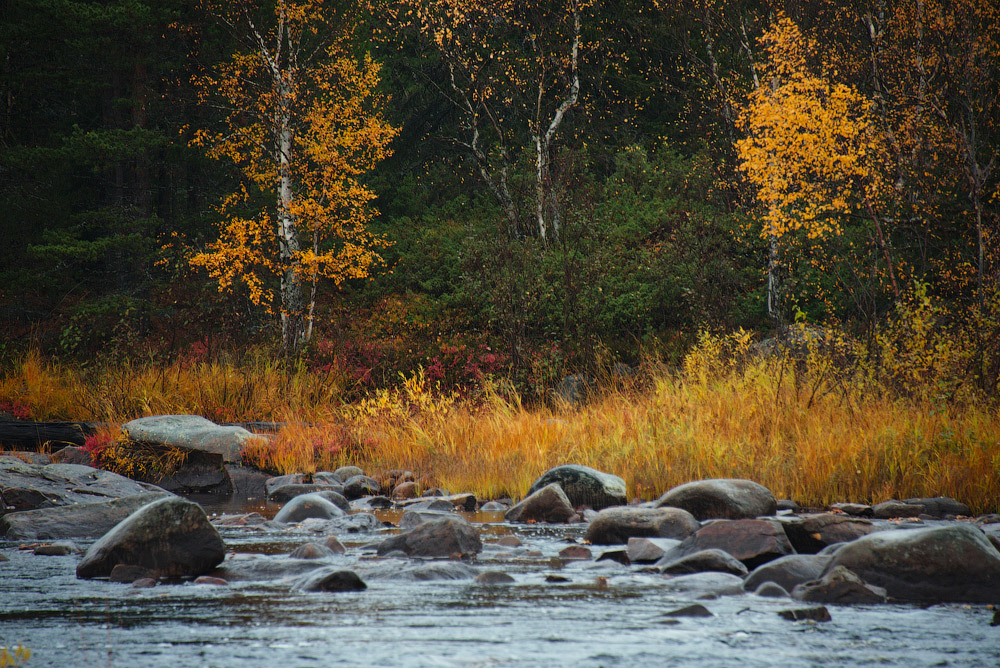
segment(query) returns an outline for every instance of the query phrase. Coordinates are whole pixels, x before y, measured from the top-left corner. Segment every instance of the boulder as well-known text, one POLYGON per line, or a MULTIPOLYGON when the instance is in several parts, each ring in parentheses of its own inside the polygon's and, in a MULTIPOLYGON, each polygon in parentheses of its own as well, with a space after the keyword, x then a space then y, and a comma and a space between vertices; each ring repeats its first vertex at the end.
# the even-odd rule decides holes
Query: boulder
POLYGON ((793 518, 782 522, 785 532, 796 552, 807 554, 815 554, 831 544, 849 542, 878 530, 870 521, 857 517, 853 517, 840 513, 821 513, 823 514, 793 518))
POLYGON ((712 571, 726 573, 743 577, 749 573, 745 565, 728 553, 718 549, 707 549, 675 559, 659 566, 660 572, 664 574, 679 575, 712 571))
POLYGON ((147 578, 156 580, 158 576, 156 572, 148 568, 127 564, 117 564, 111 571, 109 575, 109 580, 113 582, 124 583, 130 583, 147 578))
POLYGON ((334 471, 341 481, 345 481, 352 477, 359 475, 364 475, 364 471, 360 467, 352 465, 347 465, 339 468, 334 471))
POLYGON ((1000 600, 1000 553, 979 528, 964 523, 957 523, 944 526, 877 532, 844 545, 833 556, 826 572, 843 565, 867 583, 885 588, 889 597, 900 600, 935 602, 971 602, 994 603, 1000 600))
POLYGON ((588 560, 592 558, 592 553, 588 548, 582 545, 571 545, 562 549, 559 553, 559 557, 565 560, 588 560))
POLYGON ((300 576, 306 573, 316 572, 317 566, 317 561, 312 559, 299 559, 286 556, 280 558, 272 555, 250 554, 235 554, 228 557, 222 566, 212 571, 212 575, 223 578, 229 581, 267 581, 280 580, 300 576))
MULTIPOLYGON (((405 509, 406 512, 442 512, 449 513, 455 511, 455 506, 448 501, 438 498, 432 499, 424 499, 413 503, 401 504, 397 504, 398 507, 405 509)), ((384 497, 371 497, 374 498, 386 498, 384 497)))
POLYGON ((45 540, 71 538, 100 538, 138 509, 154 501, 171 496, 165 491, 144 493, 117 499, 11 513, 0 517, 0 536, 15 540, 45 540))
POLYGON ((266 481, 270 476, 258 469, 236 465, 225 465, 231 483, 232 491, 231 501, 256 501, 265 499, 267 495, 266 488, 266 481))
POLYGON ((367 589, 365 582, 353 571, 333 567, 316 570, 318 571, 306 575, 295 583, 293 589, 297 591, 314 592, 332 592, 361 591, 367 589))
POLYGON ((820 607, 801 609, 790 609, 777 612, 784 619, 790 621, 803 621, 822 622, 833 621, 828 609, 824 606, 818 606, 820 607))
POLYGON ((483 512, 505 512, 509 509, 510 505, 497 501, 488 501, 481 506, 480 510, 483 512))
POLYGON ((421 524, 410 530, 387 539, 380 544, 377 551, 380 556, 395 551, 400 551, 411 557, 445 557, 474 555, 482 551, 482 543, 476 528, 460 517, 448 517, 421 524))
POLYGON ((678 508, 649 508, 625 506, 601 510, 587 528, 586 539, 595 544, 616 544, 627 543, 631 537, 646 537, 684 539, 700 529, 700 524, 689 512, 678 508))
POLYGON ((410 499, 420 497, 420 484, 414 481, 405 481, 394 486, 391 492, 391 497, 394 499, 410 499))
POLYGON ((787 592, 793 591, 794 587, 805 582, 819 579, 831 560, 831 557, 814 555, 788 555, 763 564, 754 569, 744 582, 744 586, 747 591, 756 591, 763 583, 772 582, 782 587, 787 592))
POLYGON ((424 523, 454 516, 451 510, 445 511, 434 511, 406 510, 400 518, 398 525, 400 529, 405 530, 411 529, 424 523))
POLYGON ((656 565, 663 566, 681 557, 690 555, 706 549, 720 549, 732 555, 750 569, 783 556, 793 553, 793 549, 780 525, 775 521, 752 519, 715 521, 704 526, 663 557, 656 565))
POLYGON ((592 383, 589 377, 584 374, 573 374, 564 377, 552 390, 552 395, 557 401, 565 404, 571 407, 577 407, 584 402, 589 392, 592 383))
POLYGON ((633 537, 628 539, 626 551, 631 563, 652 563, 657 561, 661 558, 669 551, 680 544, 681 541, 676 539, 662 538, 633 537))
POLYGON ((790 595, 787 590, 775 583, 770 581, 765 582, 755 589, 753 593, 757 596, 769 598, 788 598, 790 595))
POLYGON ((51 455, 52 463, 64 463, 91 466, 93 462, 90 453, 78 446, 67 446, 57 451, 51 455))
POLYGON ((123 432, 129 440, 217 454, 222 456, 223 463, 240 463, 242 451, 247 442, 263 438, 240 427, 232 426, 220 426, 200 416, 188 415, 162 415, 141 418, 125 423, 122 427, 123 432))
POLYGON ((710 479, 683 484, 668 491, 655 502, 656 507, 670 506, 685 509, 700 521, 717 518, 728 519, 750 519, 762 516, 775 515, 777 508, 775 497, 768 489, 752 481, 740 479, 710 479))
POLYGON ((353 500, 361 498, 365 496, 375 496, 381 494, 381 487, 378 482, 371 478, 363 475, 355 475, 345 481, 342 493, 348 500, 353 500))
POLYGON ((554 483, 536 491, 528 496, 505 513, 505 519, 510 522, 526 522, 533 521, 540 522, 561 523, 566 522, 576 514, 574 509, 561 487, 554 483))
POLYGON ((151 492, 165 492, 160 488, 148 483, 138 482, 114 473, 76 464, 59 463, 42 466, 32 465, 10 456, 0 456, 0 514, 51 507, 116 499, 151 492))
POLYGON ((827 603, 845 605, 886 603, 886 589, 867 584, 853 572, 841 566, 836 566, 824 574, 821 579, 804 583, 795 587, 791 594, 792 598, 808 602, 827 603))
POLYGON ((875 518, 882 519, 905 518, 919 517, 924 511, 923 505, 905 503, 897 500, 889 500, 878 504, 873 507, 873 513, 875 518))
POLYGON ((106 577, 117 564, 129 564, 149 568, 161 576, 196 576, 206 573, 223 561, 225 554, 225 546, 218 532, 208 519, 201 507, 194 503, 175 497, 168 497, 144 506, 117 525, 89 548, 75 571, 80 578, 106 577))
POLYGON ((223 458, 221 454, 198 451, 191 451, 177 469, 168 475, 160 477, 148 478, 147 482, 153 482, 163 489, 178 494, 205 494, 232 495, 233 486, 226 468, 223 463, 223 458))
POLYGON ((373 476, 380 486, 381 493, 385 495, 391 495, 396 486, 402 483, 409 482, 415 482, 416 478, 410 470, 395 469, 386 471, 373 476))
POLYGON ((710 617, 715 616, 706 607, 700 604, 693 604, 664 613, 664 616, 669 617, 710 617))
POLYGON ((534 482, 528 491, 529 495, 553 483, 559 483, 572 507, 588 506, 597 510, 609 507, 627 504, 626 482, 618 476, 575 464, 567 464, 550 469, 534 482))
POLYGON ((53 543, 44 543, 35 547, 32 554, 40 556, 64 556, 82 552, 72 541, 60 541, 53 543))
POLYGON ((331 501, 317 493, 310 493, 294 497, 280 509, 274 518, 274 522, 285 523, 297 523, 309 518, 329 519, 345 515, 344 511, 331 501))
POLYGON ((903 503, 922 506, 923 514, 941 518, 952 516, 963 516, 968 517, 972 515, 972 511, 967 505, 949 497, 933 497, 929 498, 914 498, 904 499, 903 503))
POLYGON ((300 495, 318 492, 333 492, 342 496, 344 489, 342 485, 322 484, 289 483, 280 485, 272 488, 267 497, 267 500, 276 503, 285 503, 295 497, 300 495))

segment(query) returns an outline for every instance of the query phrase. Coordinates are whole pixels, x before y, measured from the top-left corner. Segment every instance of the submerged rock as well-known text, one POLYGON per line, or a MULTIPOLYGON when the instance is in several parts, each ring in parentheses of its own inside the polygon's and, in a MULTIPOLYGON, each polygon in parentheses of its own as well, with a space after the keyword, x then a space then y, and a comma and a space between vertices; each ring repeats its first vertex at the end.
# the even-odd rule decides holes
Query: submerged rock
POLYGON ((770 490, 752 481, 740 479, 710 479, 686 483, 669 490, 654 503, 656 507, 670 506, 685 509, 700 521, 717 518, 728 519, 750 519, 762 516, 775 515, 777 508, 777 502, 770 490))
POLYGON ((353 571, 333 568, 325 568, 306 575, 294 584, 293 589, 298 591, 315 592, 332 592, 361 591, 367 589, 366 583, 353 571))
POLYGON ((627 503, 626 483, 621 477, 576 464, 568 464, 555 467, 546 472, 531 485, 528 494, 532 494, 553 483, 559 484, 572 507, 589 506, 597 510, 612 506, 623 505, 627 503))
POLYGON ((559 523, 568 522, 576 513, 565 493, 558 484, 552 483, 536 491, 514 506, 505 513, 505 520, 512 522, 526 522, 533 521, 540 522, 559 523))
POLYGON ((700 528, 700 523, 687 511, 677 508, 646 508, 629 506, 625 507, 608 508, 599 512, 589 525, 586 534, 586 539, 595 544, 626 544, 632 537, 645 537, 685 539, 700 528))
POLYGON ((223 561, 225 554, 225 546, 218 532, 208 519, 201 507, 194 503, 175 497, 169 497, 148 504, 125 519, 90 547, 76 570, 78 578, 91 578, 108 576, 117 564, 127 564, 148 568, 161 576, 196 576, 206 573, 223 561))

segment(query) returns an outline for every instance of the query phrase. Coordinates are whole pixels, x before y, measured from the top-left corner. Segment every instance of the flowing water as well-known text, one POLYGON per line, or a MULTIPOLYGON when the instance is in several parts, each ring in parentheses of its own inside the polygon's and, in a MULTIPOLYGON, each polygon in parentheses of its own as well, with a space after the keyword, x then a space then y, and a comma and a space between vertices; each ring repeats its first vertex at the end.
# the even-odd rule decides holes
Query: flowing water
MULTIPOLYGON (((463 580, 420 580, 406 574, 419 560, 376 558, 373 546, 394 529, 386 527, 340 535, 348 553, 305 565, 286 556, 295 546, 322 537, 300 527, 283 531, 244 527, 220 527, 229 550, 226 563, 251 565, 272 579, 233 579, 227 587, 182 582, 141 589, 113 582, 77 580, 74 569, 80 556, 36 556, 11 542, 0 542, 0 553, 10 560, 0 563, 0 646, 22 644, 33 651, 27 666, 214 667, 247 666, 498 667, 699 666, 744 668, 782 666, 964 666, 1000 666, 1000 627, 990 627, 993 612, 983 606, 939 605, 923 608, 912 606, 830 607, 832 622, 785 622, 778 611, 809 606, 786 599, 760 598, 749 594, 703 598, 705 590, 679 591, 664 577, 610 561, 563 561, 557 553, 581 535, 583 529, 571 526, 508 525, 499 514, 465 515, 481 525, 485 549, 471 567, 505 572, 515 577, 515 584, 487 586, 463 580), (369 584, 366 591, 345 593, 304 593, 291 591, 292 571, 284 578, 273 574, 293 561, 304 567, 335 565, 356 571, 369 584), (664 614, 698 601, 713 616, 673 618, 664 614), (503 535, 516 535, 524 544, 514 549, 497 545, 503 535), (561 576, 565 582, 550 582, 546 576, 561 576)), ((393 522, 399 515, 386 512, 379 519, 393 522)))

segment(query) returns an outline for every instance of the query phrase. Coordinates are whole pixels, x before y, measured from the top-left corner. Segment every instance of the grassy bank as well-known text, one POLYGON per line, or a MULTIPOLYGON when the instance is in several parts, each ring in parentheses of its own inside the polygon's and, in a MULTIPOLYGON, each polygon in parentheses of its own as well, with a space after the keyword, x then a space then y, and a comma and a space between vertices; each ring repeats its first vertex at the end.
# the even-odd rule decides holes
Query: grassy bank
POLYGON ((560 463, 576 462, 622 475, 634 496, 651 499, 678 483, 709 477, 748 477, 801 504, 821 505, 836 501, 872 502, 916 496, 953 496, 981 512, 1000 511, 1000 411, 995 404, 955 393, 941 394, 939 381, 926 392, 900 391, 855 361, 847 371, 843 355, 810 350, 798 357, 753 354, 746 337, 706 338, 688 357, 683 371, 649 367, 636 379, 602 389, 584 406, 526 406, 504 382, 489 382, 473 397, 442 392, 419 374, 391 389, 379 390, 358 403, 340 403, 341 389, 334 379, 269 363, 118 367, 88 372, 27 356, 0 381, 0 401, 21 406, 34 419, 80 419, 122 421, 144 414, 197 413, 218 421, 264 419, 288 422, 272 443, 248 450, 248 458, 275 472, 320 470, 355 462, 370 472, 398 468, 409 469, 452 491, 471 491, 482 497, 521 496, 541 472, 560 463))

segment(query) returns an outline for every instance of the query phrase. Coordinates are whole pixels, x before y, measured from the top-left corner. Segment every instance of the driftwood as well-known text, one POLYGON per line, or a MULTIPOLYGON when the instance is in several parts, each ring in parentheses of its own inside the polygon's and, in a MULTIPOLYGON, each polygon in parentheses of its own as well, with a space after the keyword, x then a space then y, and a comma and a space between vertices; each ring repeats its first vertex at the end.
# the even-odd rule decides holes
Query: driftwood
POLYGON ((0 446, 19 449, 37 449, 47 444, 53 446, 62 446, 69 445, 82 446, 87 436, 92 435, 100 427, 102 423, 78 422, 47 422, 5 421, 0 423, 0 446))
MULTIPOLYGON (((91 422, 42 422, 20 421, 0 421, 0 448, 37 450, 47 445, 55 450, 68 445, 80 446, 84 445, 86 438, 106 424, 91 422)), ((244 423, 223 423, 223 426, 240 426, 254 433, 276 433, 284 423, 264 422, 246 422, 244 423)))

